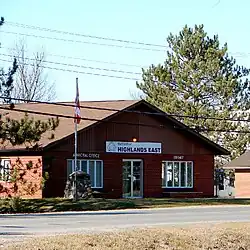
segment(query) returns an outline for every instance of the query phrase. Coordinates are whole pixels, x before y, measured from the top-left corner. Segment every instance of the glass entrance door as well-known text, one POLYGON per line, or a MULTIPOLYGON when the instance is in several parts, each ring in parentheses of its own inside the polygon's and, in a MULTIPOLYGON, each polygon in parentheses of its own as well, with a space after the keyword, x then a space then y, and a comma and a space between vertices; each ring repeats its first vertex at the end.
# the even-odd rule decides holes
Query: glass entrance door
POLYGON ((142 192, 143 188, 142 177, 143 170, 142 165, 142 160, 129 160, 125 159, 124 161, 123 159, 123 197, 128 198, 136 198, 141 197, 143 196, 142 192))

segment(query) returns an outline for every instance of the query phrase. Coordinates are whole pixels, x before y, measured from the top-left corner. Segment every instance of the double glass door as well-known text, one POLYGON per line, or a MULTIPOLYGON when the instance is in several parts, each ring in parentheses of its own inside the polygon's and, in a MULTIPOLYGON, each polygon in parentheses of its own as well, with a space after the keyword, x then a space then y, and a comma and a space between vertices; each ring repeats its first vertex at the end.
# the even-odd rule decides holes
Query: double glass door
POLYGON ((125 159, 124 161, 123 159, 123 197, 126 198, 138 198, 143 196, 143 184, 142 180, 143 172, 142 160, 129 160, 125 159))

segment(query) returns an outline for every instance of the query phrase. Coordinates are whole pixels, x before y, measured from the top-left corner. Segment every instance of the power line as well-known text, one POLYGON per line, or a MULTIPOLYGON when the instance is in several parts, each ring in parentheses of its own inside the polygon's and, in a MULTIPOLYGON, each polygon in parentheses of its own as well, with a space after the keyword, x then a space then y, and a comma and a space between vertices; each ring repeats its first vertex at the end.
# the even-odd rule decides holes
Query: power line
MULTIPOLYGON (((53 64, 66 66, 82 68, 89 69, 98 70, 114 72, 121 73, 136 75, 141 75, 141 73, 129 71, 118 70, 114 69, 103 68, 87 66, 75 64, 72 64, 59 62, 44 60, 43 61, 44 63, 48 63, 53 64)), ((22 59, 36 61, 36 59, 34 58, 23 57, 19 56, 15 56, 16 58, 20 58, 22 59)), ((13 57, 13 55, 0 53, 0 55, 9 57, 13 57)))
MULTIPOLYGON (((73 116, 59 114, 43 112, 29 110, 17 109, 16 108, 12 109, 13 108, 0 107, 0 110, 4 110, 13 111, 21 113, 40 115, 54 117, 58 118, 75 119, 75 117, 73 116)), ((156 128, 166 128, 166 126, 162 125, 158 125, 139 123, 122 122, 114 121, 110 121, 92 118, 84 117, 79 118, 79 119, 87 121, 99 122, 103 123, 125 125, 142 126, 156 128)), ((236 133, 242 133, 246 134, 250 133, 249 129, 244 131, 238 130, 226 130, 208 129, 200 128, 196 127, 195 129, 189 127, 183 128, 175 126, 171 127, 179 130, 185 130, 187 129, 197 133, 202 132, 217 132, 236 133)))
MULTIPOLYGON (((69 32, 56 30, 34 26, 9 22, 5 22, 6 24, 14 26, 33 29, 49 31, 50 32, 61 33, 65 34, 82 36, 86 37, 99 39, 106 40, 121 42, 134 44, 152 46, 165 48, 169 48, 169 46, 162 45, 149 43, 137 42, 133 41, 102 37, 96 36, 86 35, 78 33, 69 32)), ((124 48, 131 49, 159 51, 164 51, 165 53, 165 50, 154 49, 138 47, 134 47, 124 46, 112 44, 105 44, 82 41, 81 41, 69 39, 65 39, 53 37, 39 36, 32 34, 26 34, 14 32, 6 31, 0 31, 0 32, 19 35, 28 36, 47 39, 61 40, 67 42, 73 42, 89 44, 96 45, 114 47, 124 48)), ((250 55, 250 53, 236 52, 229 53, 231 52, 228 53, 238 57, 245 57, 250 55)), ((118 64, 113 62, 108 62, 95 60, 92 60, 90 61, 96 62, 112 64, 118 64)), ((65 57, 68 58, 89 61, 91 60, 80 58, 74 57, 65 57)), ((124 64, 120 64, 118 65, 137 67, 142 67, 137 65, 124 64)), ((49 55, 53 56, 62 57, 59 55, 55 55, 51 54, 49 55)), ((220 0, 216 3, 216 5, 215 6, 219 4, 220 0)))
POLYGON ((198 128, 198 131, 201 132, 219 132, 224 133, 222 132, 227 133, 239 133, 246 134, 250 133, 250 130, 235 130, 219 129, 208 129, 198 128))
MULTIPOLYGON (((133 113, 145 115, 150 115, 168 117, 188 118, 198 120, 196 119, 211 120, 225 121, 238 122, 250 122, 250 120, 243 119, 225 118, 224 118, 205 116, 184 115, 178 114, 165 113, 155 112, 151 112, 132 110, 127 110, 125 109, 121 111, 125 112, 123 113, 133 113)), ((49 105, 69 107, 75 107, 75 104, 64 103, 58 102, 50 102, 34 100, 30 100, 22 98, 17 98, 1 96, 0 95, 0 99, 4 99, 13 100, 30 103, 48 104, 49 105)), ((103 111, 120 112, 121 110, 117 109, 101 107, 89 107, 91 106, 80 105, 80 108, 85 109, 96 110, 103 111)))
MULTIPOLYGON (((51 116, 49 117, 63 118, 70 119, 74 120, 75 118, 74 116, 59 114, 43 112, 37 111, 20 109, 14 108, 15 109, 0 106, 0 110, 16 111, 15 112, 34 114, 36 115, 51 116)), ((86 121, 99 122, 116 124, 125 125, 133 125, 159 128, 164 126, 158 125, 154 125, 138 123, 123 122, 115 121, 109 121, 98 119, 86 117, 82 117, 78 119, 80 119, 86 121)))
POLYGON ((67 59, 81 60, 84 61, 100 63, 107 64, 117 65, 121 66, 130 67, 143 68, 143 66, 130 64, 120 63, 109 61, 103 61, 90 59, 79 57, 66 56, 62 55, 54 54, 48 54, 48 56, 57 57, 67 59))
POLYGON ((68 42, 78 43, 95 45, 102 46, 112 47, 128 49, 143 50, 151 51, 155 51, 162 52, 166 50, 160 49, 145 48, 139 47, 133 47, 124 45, 110 44, 99 43, 86 41, 70 39, 58 38, 57 37, 43 36, 31 34, 21 33, 16 32, 6 31, 1 30, 0 32, 8 34, 20 35, 23 36, 39 38, 46 39, 61 41, 68 42))
MULTIPOLYGON (((239 122, 250 122, 250 120, 243 119, 225 118, 221 118, 205 116, 194 116, 190 115, 170 114, 163 114, 150 112, 130 111, 123 111, 125 112, 136 113, 148 115, 154 115, 163 116, 174 117, 183 118, 198 119, 209 120, 207 119, 214 120, 224 121, 239 122)), ((141 79, 125 77, 109 75, 105 75, 101 74, 86 72, 72 70, 56 68, 46 66, 41 66, 41 67, 54 70, 66 71, 68 72, 85 74, 99 76, 116 78, 130 80, 138 81, 141 79)), ((12 98, 14 97, 9 98, 2 96, 0 96, 0 98, 5 99, 9 99, 26 102, 31 102, 48 104, 64 106, 69 106, 74 107, 74 105, 59 103, 46 102, 40 101, 30 100, 18 98, 12 98)), ((103 108, 84 106, 79 106, 82 108, 89 109, 102 110, 118 112, 121 110, 107 108, 103 108)), ((9 60, 0 59, 2 61, 11 62, 13 61, 9 60)), ((30 64, 24 64, 27 65, 32 65, 30 64)))
POLYGON ((78 36, 88 38, 104 40, 115 42, 125 43, 129 44, 133 44, 147 46, 164 48, 167 48, 167 46, 158 44, 148 43, 136 41, 126 40, 113 38, 97 36, 83 34, 79 33, 63 31, 59 30, 52 29, 36 26, 35 26, 24 24, 13 22, 5 22, 7 25, 25 28, 29 29, 33 29, 41 31, 45 31, 54 33, 70 35, 74 36, 78 36))
MULTIPOLYGON (((110 61, 106 61, 90 59, 82 57, 77 57, 62 55, 56 54, 46 53, 46 55, 54 57, 62 58, 67 59, 79 60, 83 61, 99 63, 104 64, 116 65, 128 67, 140 68, 140 69, 144 67, 145 66, 132 64, 121 63, 110 61)), ((1 46, 0 48, 2 49, 3 48, 11 50, 13 50, 13 48, 1 46)), ((24 52, 29 52, 26 50, 24 50, 24 52)))
MULTIPOLYGON (((40 66, 40 67, 53 70, 68 72, 73 73, 89 75, 105 77, 121 79, 137 81, 141 81, 140 80, 139 78, 128 77, 122 76, 109 75, 96 73, 90 72, 79 71, 75 70, 59 68, 52 67, 46 66, 40 66)), ((0 58, 0 61, 11 62, 12 62, 11 60, 7 60, 3 59, 0 58)), ((28 65, 32 66, 32 64, 24 63, 24 65, 28 65)))

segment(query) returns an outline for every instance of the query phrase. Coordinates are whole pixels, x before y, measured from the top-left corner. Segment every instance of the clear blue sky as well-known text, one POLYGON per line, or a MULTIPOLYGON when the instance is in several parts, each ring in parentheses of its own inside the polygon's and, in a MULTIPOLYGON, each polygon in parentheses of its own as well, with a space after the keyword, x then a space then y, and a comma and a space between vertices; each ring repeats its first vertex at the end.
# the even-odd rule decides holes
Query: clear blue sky
MULTIPOLYGON (((238 63, 250 67, 250 50, 249 45, 250 37, 248 17, 249 17, 250 2, 246 0, 237 1, 227 0, 213 0, 209 1, 201 0, 177 0, 173 1, 161 0, 152 1, 148 0, 122 0, 118 1, 112 0, 105 1, 97 0, 88 1, 80 0, 69 1, 49 0, 38 1, 26 0, 2 0, 0 6, 0 16, 4 16, 6 21, 15 22, 49 28, 92 35, 166 45, 166 38, 170 32, 178 33, 184 25, 204 24, 209 35, 219 34, 221 43, 228 42, 229 52, 235 55, 238 63)), ((43 48, 47 54, 56 54, 75 57, 81 57, 93 60, 109 61, 126 64, 133 64, 146 67, 152 63, 156 64, 164 61, 165 52, 147 51, 93 45, 27 37, 26 40, 29 47, 29 55, 43 48)), ((46 69, 48 79, 56 82, 57 101, 75 100, 75 78, 79 77, 80 100, 131 99, 131 92, 136 92, 135 81, 57 71, 46 69)), ((141 68, 96 63, 78 60, 64 59, 47 55, 47 60, 63 63, 122 70, 140 73, 141 68)), ((14 27, 4 25, 0 30, 78 40, 102 43, 110 43, 112 42, 74 36, 69 36, 58 34, 14 27)), ((17 35, 5 34, 0 32, 0 40, 3 47, 0 53, 9 53, 9 49, 21 37, 17 35)), ((77 68, 72 68, 58 65, 46 64, 51 67, 64 68, 89 72, 140 78, 140 76, 77 68)), ((0 61, 0 66, 6 66, 6 64, 0 61)))

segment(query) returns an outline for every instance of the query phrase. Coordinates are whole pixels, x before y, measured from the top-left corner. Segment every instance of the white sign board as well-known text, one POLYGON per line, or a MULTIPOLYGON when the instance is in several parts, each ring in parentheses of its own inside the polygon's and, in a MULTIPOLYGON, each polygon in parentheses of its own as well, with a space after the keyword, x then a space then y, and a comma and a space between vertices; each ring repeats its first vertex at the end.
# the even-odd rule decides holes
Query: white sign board
POLYGON ((154 154, 161 154, 162 148, 162 147, 161 143, 145 142, 128 142, 110 141, 106 141, 106 152, 111 153, 135 153, 154 154))

